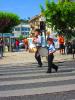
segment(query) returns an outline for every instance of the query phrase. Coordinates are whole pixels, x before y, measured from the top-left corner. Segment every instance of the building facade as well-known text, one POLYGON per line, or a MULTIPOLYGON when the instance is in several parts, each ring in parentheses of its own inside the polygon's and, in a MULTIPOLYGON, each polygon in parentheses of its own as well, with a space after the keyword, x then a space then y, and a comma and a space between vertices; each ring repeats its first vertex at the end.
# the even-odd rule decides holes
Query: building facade
POLYGON ((19 37, 21 35, 25 37, 29 37, 31 30, 30 26, 31 25, 22 23, 20 24, 19 25, 14 27, 12 32, 14 35, 14 37, 19 37))
POLYGON ((34 31, 36 28, 40 28, 40 21, 39 20, 41 16, 40 14, 33 17, 33 18, 29 20, 29 22, 31 29, 31 33, 34 34, 34 31))
MULTIPOLYGON (((40 15, 35 16, 31 19, 30 19, 29 23, 31 27, 31 33, 34 34, 34 30, 37 28, 41 29, 40 28, 40 24, 41 20, 44 20, 44 16, 43 18, 42 14, 38 14, 40 15)), ((47 26, 46 24, 46 33, 48 34, 52 33, 52 29, 48 27, 47 26)))

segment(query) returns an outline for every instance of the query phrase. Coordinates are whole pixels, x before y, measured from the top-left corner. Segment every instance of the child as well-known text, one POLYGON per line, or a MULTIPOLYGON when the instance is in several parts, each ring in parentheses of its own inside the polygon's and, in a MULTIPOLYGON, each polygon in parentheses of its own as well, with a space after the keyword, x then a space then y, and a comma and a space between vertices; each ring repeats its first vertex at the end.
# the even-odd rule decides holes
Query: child
POLYGON ((54 63, 53 65, 54 54, 53 53, 55 52, 55 48, 53 44, 53 39, 51 38, 49 38, 47 39, 49 47, 48 50, 48 69, 47 73, 51 73, 52 72, 52 68, 55 69, 56 73, 58 70, 58 65, 57 67, 54 63))

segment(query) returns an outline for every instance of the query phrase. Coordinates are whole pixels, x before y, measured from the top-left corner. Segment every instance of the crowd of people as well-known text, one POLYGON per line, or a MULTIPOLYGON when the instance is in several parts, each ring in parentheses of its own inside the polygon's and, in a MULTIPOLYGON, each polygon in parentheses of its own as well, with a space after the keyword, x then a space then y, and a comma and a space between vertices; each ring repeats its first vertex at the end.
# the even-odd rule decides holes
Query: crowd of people
POLYGON ((9 42, 3 42, 3 40, 4 39, 0 38, 0 58, 4 57, 3 56, 3 52, 4 52, 6 48, 8 52, 9 51, 13 51, 11 52, 16 51, 17 52, 21 49, 19 48, 24 49, 25 49, 26 52, 28 49, 29 43, 28 45, 28 40, 29 39, 25 38, 24 39, 20 41, 19 39, 15 39, 12 43, 11 41, 11 46, 9 42), (20 44, 20 43, 22 43, 21 47, 20 44))
POLYGON ((21 40, 17 39, 15 39, 15 40, 12 44, 12 51, 14 51, 14 48, 18 53, 19 49, 25 49, 27 52, 28 48, 28 40, 29 39, 25 38, 21 40))

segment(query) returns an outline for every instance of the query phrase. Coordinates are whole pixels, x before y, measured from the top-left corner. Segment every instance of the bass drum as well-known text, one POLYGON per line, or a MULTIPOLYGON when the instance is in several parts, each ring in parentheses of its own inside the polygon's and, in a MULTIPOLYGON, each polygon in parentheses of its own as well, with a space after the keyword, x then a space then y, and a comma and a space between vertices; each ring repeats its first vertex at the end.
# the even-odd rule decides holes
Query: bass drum
POLYGON ((41 47, 39 50, 40 56, 44 57, 48 56, 48 51, 46 47, 41 47))

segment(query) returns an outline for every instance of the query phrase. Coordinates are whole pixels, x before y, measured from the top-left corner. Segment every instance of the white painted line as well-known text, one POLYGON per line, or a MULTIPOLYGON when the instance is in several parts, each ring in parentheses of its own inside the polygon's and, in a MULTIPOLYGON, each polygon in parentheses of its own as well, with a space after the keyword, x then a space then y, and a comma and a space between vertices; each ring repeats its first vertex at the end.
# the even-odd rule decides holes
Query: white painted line
MULTIPOLYGON (((17 69, 8 69, 0 70, 0 73, 4 74, 5 73, 12 73, 25 72, 23 71, 28 72, 37 71, 41 70, 40 71, 48 69, 48 67, 44 67, 40 68, 35 66, 36 67, 23 68, 18 69, 20 68, 17 69)), ((75 68, 66 68, 66 66, 63 67, 59 66, 59 70, 74 70, 75 68)))
POLYGON ((28 71, 30 70, 27 70, 23 71, 25 70, 21 71, 17 71, 13 72, 15 71, 11 72, 13 71, 5 72, 0 72, 0 74, 15 74, 22 73, 26 72, 24 73, 29 73, 34 72, 32 73, 37 72, 42 72, 47 70, 43 69, 45 70, 42 69, 40 70, 32 70, 28 71))
POLYGON ((27 70, 36 70, 43 69, 47 69, 47 67, 43 67, 41 68, 34 66, 36 67, 31 67, 33 66, 29 67, 24 67, 20 68, 22 67, 18 68, 14 68, 10 69, 11 68, 7 69, 0 69, 0 73, 2 71, 6 71, 4 72, 9 71, 17 71, 24 70, 22 71, 27 70))
POLYGON ((42 79, 44 78, 37 79, 23 80, 22 80, 8 81, 0 82, 0 86, 9 85, 13 85, 22 84, 26 84, 37 83, 44 82, 48 82, 61 81, 71 80, 75 79, 75 76, 69 76, 65 77, 61 77, 63 78, 59 77, 47 78, 42 79))
POLYGON ((75 84, 71 84, 69 85, 65 85, 53 86, 43 87, 37 88, 27 89, 13 90, 4 91, 0 91, 0 97, 5 97, 14 96, 18 96, 31 95, 39 94, 52 93, 59 92, 68 91, 75 90, 75 84))
POLYGON ((22 73, 24 74, 12 75, 6 75, 0 76, 0 79, 7 78, 11 78, 16 77, 14 78, 21 77, 19 78, 24 77, 29 77, 38 76, 42 75, 41 76, 47 75, 45 76, 49 75, 45 73, 36 73, 26 74, 22 73))
POLYGON ((12 77, 16 78, 21 77, 19 78, 24 77, 28 77, 41 76, 54 75, 62 75, 66 74, 66 75, 70 74, 74 74, 75 72, 75 71, 71 71, 73 72, 66 72, 54 73, 40 73, 42 72, 34 73, 26 74, 22 73, 24 74, 12 75, 6 75, 0 76, 0 79, 7 78, 14 78, 12 77))

